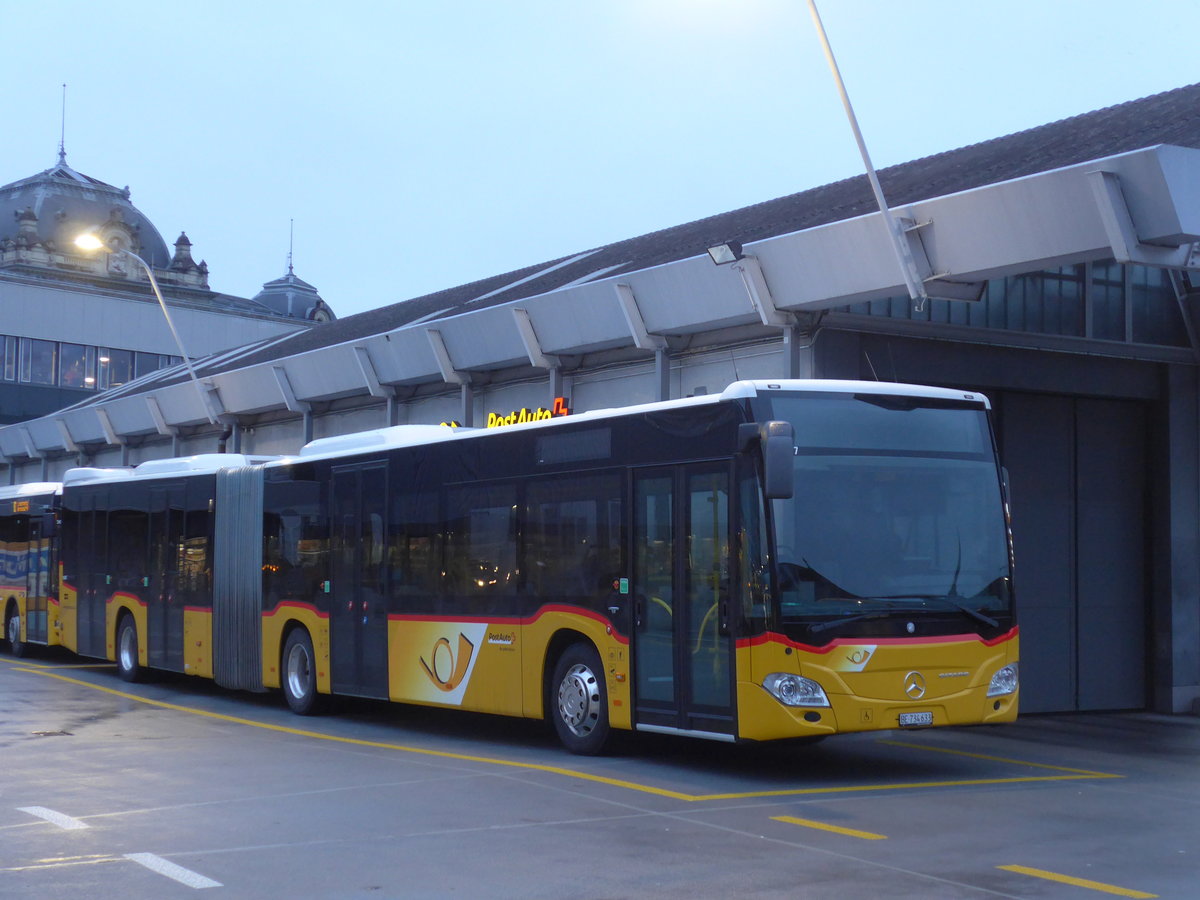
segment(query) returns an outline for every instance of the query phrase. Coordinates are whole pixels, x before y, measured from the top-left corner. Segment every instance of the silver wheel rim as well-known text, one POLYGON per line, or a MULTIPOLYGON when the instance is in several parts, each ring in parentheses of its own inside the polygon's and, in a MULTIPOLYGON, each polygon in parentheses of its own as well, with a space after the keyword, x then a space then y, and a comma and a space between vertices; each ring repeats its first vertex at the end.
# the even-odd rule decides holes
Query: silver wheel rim
POLYGON ((287 681, 290 693, 297 699, 302 699, 306 697, 310 689, 311 679, 311 660, 306 648, 300 644, 296 644, 290 650, 287 661, 287 681))
POLYGON ((565 673, 558 690, 558 708, 560 717, 569 730, 578 737, 586 737, 591 733, 599 722, 600 712, 600 693, 597 677, 586 665, 576 664, 565 673))
POLYGON ((7 638, 13 646, 19 643, 20 627, 20 620, 18 615, 14 615, 9 618, 7 625, 7 638))
POLYGON ((124 671, 132 671, 137 663, 136 634, 135 629, 131 627, 126 627, 121 630, 119 649, 119 659, 121 667, 124 671))

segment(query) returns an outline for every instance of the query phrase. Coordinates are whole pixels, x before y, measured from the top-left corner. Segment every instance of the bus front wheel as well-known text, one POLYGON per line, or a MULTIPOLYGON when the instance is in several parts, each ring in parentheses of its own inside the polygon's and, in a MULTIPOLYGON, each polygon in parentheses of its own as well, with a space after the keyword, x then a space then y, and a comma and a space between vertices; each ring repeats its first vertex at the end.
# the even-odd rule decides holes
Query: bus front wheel
POLYGON ((288 707, 297 715, 314 715, 320 711, 320 696, 317 689, 315 656, 311 639, 304 628, 296 628, 289 633, 282 654, 282 688, 288 707))
POLYGON ((139 661, 139 650, 137 630, 133 617, 126 613, 121 619, 117 629, 116 648, 116 663, 118 675, 125 681, 131 683, 141 681, 144 676, 144 671, 139 661))
POLYGON ((19 614, 15 607, 10 606, 5 625, 5 636, 9 643, 12 655, 16 657, 25 657, 28 652, 28 644, 20 639, 21 629, 21 622, 19 614))
POLYGON ((568 647, 559 659, 552 678, 550 697, 551 713, 559 739, 570 752, 582 755, 599 755, 606 749, 610 736, 607 694, 600 657, 590 645, 577 643, 568 647))

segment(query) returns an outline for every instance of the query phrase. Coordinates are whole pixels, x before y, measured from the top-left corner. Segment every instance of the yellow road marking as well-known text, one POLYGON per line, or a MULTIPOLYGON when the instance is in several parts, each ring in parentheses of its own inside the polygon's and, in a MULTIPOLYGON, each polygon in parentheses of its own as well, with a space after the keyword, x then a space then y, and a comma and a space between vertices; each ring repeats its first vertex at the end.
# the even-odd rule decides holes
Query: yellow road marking
POLYGON ((1030 762, 946 748, 935 747, 924 745, 893 740, 880 740, 879 743, 906 748, 937 752, 1003 763, 1077 774, 1083 776, 1109 778, 1119 776, 1082 769, 1030 762))
POLYGON ((42 860, 37 861, 33 864, 0 868, 0 872, 18 872, 101 864, 122 861, 120 857, 114 856, 103 856, 98 855, 90 857, 81 857, 73 858, 42 860))
POLYGON ((556 774, 686 801, 698 799, 692 795, 558 767, 414 747, 405 745, 351 738, 283 726, 227 715, 144 697, 94 684, 46 670, 25 669, 20 670, 93 689, 115 696, 170 710, 287 734, 351 745, 394 750, 420 755, 556 774))
POLYGON ((1065 884, 1130 898, 1143 898, 1147 900, 1158 897, 1157 894, 1149 893, 1115 886, 1100 882, 1068 876, 1040 869, 1016 865, 1004 865, 996 867, 1000 869, 1065 884))
POLYGON ((140 696, 69 677, 47 669, 21 667, 15 670, 54 679, 145 704, 184 713, 276 732, 349 745, 391 750, 425 756, 491 765, 534 772, 541 772, 687 802, 734 800, 813 795, 1028 783, 1104 778, 1119 778, 1124 776, 1101 773, 1089 773, 871 785, 806 788, 712 794, 690 794, 649 785, 582 772, 562 767, 436 750, 406 745, 345 737, 236 717, 140 696))
POLYGON ((772 817, 772 820, 809 828, 817 829, 868 840, 885 840, 888 836, 879 834, 836 826, 811 820, 787 816, 772 817))
POLYGON ((698 795, 689 796, 685 799, 708 801, 750 799, 807 795, 869 792, 939 788, 1054 782, 1091 779, 1095 777, 1112 778, 1124 777, 1119 775, 1059 775, 1055 776, 1023 776, 1003 778, 971 779, 831 787, 787 789, 751 792, 698 795))

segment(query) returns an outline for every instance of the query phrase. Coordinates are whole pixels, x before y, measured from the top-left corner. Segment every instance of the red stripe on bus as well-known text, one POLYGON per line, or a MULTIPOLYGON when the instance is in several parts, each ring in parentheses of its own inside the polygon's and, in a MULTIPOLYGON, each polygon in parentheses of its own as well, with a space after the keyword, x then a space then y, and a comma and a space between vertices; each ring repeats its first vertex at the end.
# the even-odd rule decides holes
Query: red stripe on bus
POLYGON ((263 613, 264 617, 274 616, 284 608, 290 608, 303 609, 313 613, 320 618, 329 618, 329 612, 321 612, 314 604, 297 601, 280 601, 274 608, 263 613))
POLYGON ((975 641, 989 647, 1006 642, 1018 636, 1020 627, 1015 626, 1007 632, 994 639, 986 640, 976 634, 966 633, 954 635, 944 635, 917 637, 894 638, 856 637, 837 638, 829 644, 818 647, 794 641, 781 634, 769 632, 750 638, 744 638, 737 641, 738 648, 751 647, 769 643, 779 643, 808 653, 821 655, 829 653, 839 647, 848 645, 855 646, 867 643, 878 645, 922 645, 944 643, 975 641))
POLYGON ((111 604, 118 599, 122 599, 131 600, 143 607, 148 607, 148 603, 136 595, 126 592, 115 592, 108 597, 105 601, 106 605, 111 604))
POLYGON ((621 644, 629 644, 629 637, 618 632, 610 619, 596 612, 565 605, 551 604, 540 607, 532 616, 525 618, 510 616, 479 617, 469 616, 437 616, 413 614, 389 614, 388 620, 402 622, 460 623, 468 624, 505 625, 527 626, 532 624, 548 613, 561 613, 590 619, 611 629, 610 635, 621 644))

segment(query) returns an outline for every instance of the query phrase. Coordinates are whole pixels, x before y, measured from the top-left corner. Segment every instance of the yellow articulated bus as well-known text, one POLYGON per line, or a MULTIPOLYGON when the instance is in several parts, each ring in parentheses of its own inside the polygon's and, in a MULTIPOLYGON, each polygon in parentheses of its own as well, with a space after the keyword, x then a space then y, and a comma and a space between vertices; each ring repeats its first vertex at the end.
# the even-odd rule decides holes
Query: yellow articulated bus
POLYGON ((25 656, 31 644, 61 644, 55 632, 59 619, 57 613, 56 534, 61 483, 31 483, 0 487, 0 609, 3 613, 3 635, 14 655, 25 656))
POLYGON ((715 395, 576 415, 558 403, 553 415, 493 429, 403 426, 313 441, 294 457, 262 458, 215 454, 145 463, 135 469, 75 469, 40 492, 38 537, 31 536, 30 512, 0 497, 6 588, 5 634, 14 649, 45 642, 116 662, 121 677, 135 681, 147 667, 189 673, 247 691, 279 688, 295 713, 314 713, 328 695, 349 695, 551 720, 563 744, 575 753, 601 753, 615 730, 662 732, 724 741, 816 738, 841 732, 1013 721, 1018 711, 1018 655, 1007 509, 985 398, 977 393, 893 384, 827 381, 744 382, 715 395), (57 574, 58 596, 42 603, 29 585, 57 574))

